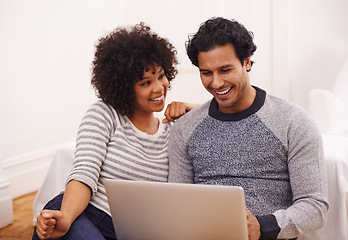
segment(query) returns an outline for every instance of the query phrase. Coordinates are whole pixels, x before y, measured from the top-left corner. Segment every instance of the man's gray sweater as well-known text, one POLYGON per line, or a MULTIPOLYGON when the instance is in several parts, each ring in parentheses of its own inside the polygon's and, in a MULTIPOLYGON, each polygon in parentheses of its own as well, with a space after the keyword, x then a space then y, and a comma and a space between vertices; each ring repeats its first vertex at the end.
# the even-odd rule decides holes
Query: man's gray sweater
POLYGON ((245 192, 246 205, 259 220, 261 227, 262 239, 290 239, 322 226, 326 219, 328 209, 326 176, 321 136, 315 125, 306 111, 296 105, 270 95, 263 90, 255 87, 257 92, 254 102, 249 108, 238 113, 226 114, 219 111, 215 98, 181 117, 174 125, 171 130, 168 149, 169 157, 169 182, 175 182, 242 186, 245 192))

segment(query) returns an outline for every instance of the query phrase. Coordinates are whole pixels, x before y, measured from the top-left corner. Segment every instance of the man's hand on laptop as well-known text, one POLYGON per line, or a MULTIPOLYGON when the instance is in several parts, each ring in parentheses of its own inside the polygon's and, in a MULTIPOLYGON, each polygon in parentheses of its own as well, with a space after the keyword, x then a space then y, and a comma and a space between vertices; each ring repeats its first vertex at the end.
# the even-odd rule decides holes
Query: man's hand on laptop
POLYGON ((246 206, 247 223, 248 233, 248 239, 251 240, 257 240, 260 238, 261 234, 260 225, 257 219, 250 211, 246 206))

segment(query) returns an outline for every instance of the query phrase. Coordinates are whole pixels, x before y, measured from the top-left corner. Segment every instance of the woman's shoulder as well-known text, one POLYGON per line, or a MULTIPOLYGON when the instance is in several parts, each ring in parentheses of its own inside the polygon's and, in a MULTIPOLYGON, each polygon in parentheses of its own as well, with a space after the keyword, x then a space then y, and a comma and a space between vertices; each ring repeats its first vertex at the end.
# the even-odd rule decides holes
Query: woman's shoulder
POLYGON ((97 114, 102 114, 100 115, 108 116, 114 118, 118 118, 118 114, 117 112, 111 105, 104 101, 100 100, 93 103, 88 110, 88 112, 93 112, 97 114))
POLYGON ((111 105, 104 101, 100 100, 95 102, 89 107, 89 108, 86 113, 84 119, 85 121, 89 121, 98 122, 102 124, 107 124, 110 129, 114 129, 116 126, 121 125, 121 124, 123 117, 119 114, 117 112, 111 105))
POLYGON ((95 102, 90 106, 90 109, 96 109, 104 111, 110 110, 110 109, 114 110, 111 105, 106 102, 102 100, 99 100, 95 102))

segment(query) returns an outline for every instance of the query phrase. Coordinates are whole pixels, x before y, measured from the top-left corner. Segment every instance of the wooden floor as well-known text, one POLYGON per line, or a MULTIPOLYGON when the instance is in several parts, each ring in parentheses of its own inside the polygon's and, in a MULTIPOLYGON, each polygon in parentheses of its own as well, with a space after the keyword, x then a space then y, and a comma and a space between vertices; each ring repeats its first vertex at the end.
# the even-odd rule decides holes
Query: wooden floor
POLYGON ((34 228, 33 223, 33 218, 32 207, 36 192, 35 192, 16 199, 13 202, 13 210, 14 208, 13 217, 13 223, 1 229, 0 230, 0 240, 9 240, 22 239, 24 240, 31 239, 34 228))

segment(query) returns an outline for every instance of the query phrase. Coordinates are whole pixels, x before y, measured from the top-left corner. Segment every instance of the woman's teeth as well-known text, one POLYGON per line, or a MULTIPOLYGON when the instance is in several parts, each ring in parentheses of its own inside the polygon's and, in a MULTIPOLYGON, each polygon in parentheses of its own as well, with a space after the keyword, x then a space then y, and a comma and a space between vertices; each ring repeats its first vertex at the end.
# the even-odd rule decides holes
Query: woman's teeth
POLYGON ((160 101, 164 100, 164 96, 163 95, 157 98, 152 99, 152 101, 160 101))

